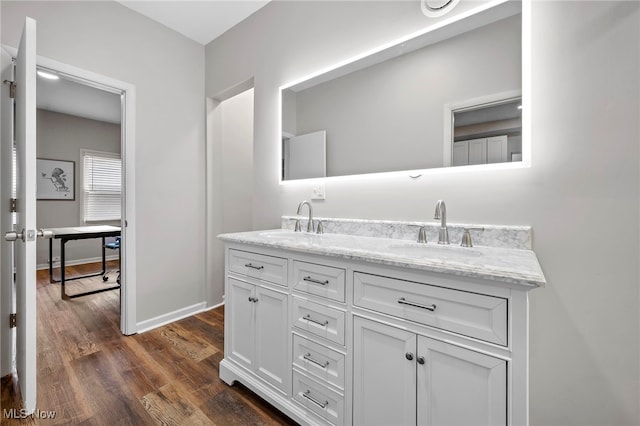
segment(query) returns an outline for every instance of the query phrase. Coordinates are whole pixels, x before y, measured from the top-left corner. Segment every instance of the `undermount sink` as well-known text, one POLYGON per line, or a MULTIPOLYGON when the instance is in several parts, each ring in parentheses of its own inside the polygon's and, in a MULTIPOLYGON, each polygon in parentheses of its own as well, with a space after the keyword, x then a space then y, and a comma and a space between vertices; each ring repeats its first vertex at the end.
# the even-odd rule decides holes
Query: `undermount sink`
POLYGON ((481 251, 471 248, 467 248, 456 246, 441 245, 417 243, 403 243, 393 244, 389 247, 392 251, 412 256, 434 256, 451 258, 452 257, 460 258, 465 257, 478 257, 484 255, 481 251))

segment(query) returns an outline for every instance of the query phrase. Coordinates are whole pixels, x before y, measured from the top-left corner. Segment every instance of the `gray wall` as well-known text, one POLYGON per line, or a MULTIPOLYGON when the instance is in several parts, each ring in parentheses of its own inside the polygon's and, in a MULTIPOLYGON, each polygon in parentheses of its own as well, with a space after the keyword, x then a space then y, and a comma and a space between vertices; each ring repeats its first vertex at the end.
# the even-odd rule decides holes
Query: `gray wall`
MULTIPOLYGON (((42 158, 71 161, 75 162, 75 201, 37 200, 37 228, 63 227, 85 225, 81 221, 81 202, 80 198, 81 184, 81 149, 115 153, 120 154, 121 142, 120 125, 97 121, 39 109, 37 113, 37 137, 36 154, 38 158, 42 158)), ((101 257, 101 245, 99 240, 80 240, 67 243, 66 248, 66 261, 70 262, 87 259, 92 260, 101 257)), ((37 263, 40 267, 48 262, 48 241, 38 239, 37 246, 37 263)), ((53 247, 53 256, 59 256, 59 240, 55 240, 53 247)), ((119 221, 103 223, 119 226, 119 221)), ((113 256, 113 252, 106 255, 113 256)))
MULTIPOLYGON (((460 172, 424 176, 418 180, 396 175, 382 179, 360 178, 326 180, 327 200, 314 203, 317 216, 412 220, 430 220, 436 200, 446 199, 450 221, 468 223, 533 225, 534 247, 549 283, 547 288, 535 289, 530 295, 530 379, 531 425, 640 425, 639 394, 639 259, 639 181, 640 169, 638 116, 640 92, 639 3, 623 1, 591 2, 533 2, 533 29, 532 166, 528 169, 460 172)), ((419 2, 277 2, 272 2, 206 47, 206 94, 212 97, 239 82, 255 78, 253 229, 279 228, 281 214, 293 214, 298 203, 311 195, 311 183, 295 182, 279 185, 279 86, 432 23, 420 13, 419 2)))
POLYGON ((37 20, 37 51, 39 55, 133 84, 136 88, 136 163, 136 217, 127 219, 136 225, 136 261, 137 323, 205 301, 204 255, 205 241, 204 104, 204 47, 128 9, 113 1, 78 2, 74 1, 2 1, 2 43, 16 47, 26 15, 37 20))
POLYGON ((522 18, 518 15, 489 25, 313 87, 297 93, 297 128, 299 135, 320 130, 327 130, 327 177, 366 173, 443 167, 444 133, 443 109, 445 104, 458 103, 483 96, 521 89, 521 63, 517 60, 521 55, 520 22, 522 18))

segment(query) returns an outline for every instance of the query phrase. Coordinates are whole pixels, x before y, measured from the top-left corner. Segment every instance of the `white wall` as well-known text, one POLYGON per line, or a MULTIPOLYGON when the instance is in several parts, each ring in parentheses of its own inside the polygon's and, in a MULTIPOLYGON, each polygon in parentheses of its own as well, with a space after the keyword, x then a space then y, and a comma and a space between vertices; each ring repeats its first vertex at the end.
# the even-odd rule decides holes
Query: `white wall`
POLYGON ((73 1, 2 1, 2 43, 16 47, 25 15, 37 20, 37 53, 42 56, 133 84, 136 88, 136 218, 128 218, 135 221, 137 233, 136 267, 137 323, 205 301, 204 257, 205 239, 204 107, 205 103, 203 82, 204 62, 202 46, 112 1, 81 2, 73 1))
MULTIPOLYGON (((404 176, 326 180, 326 201, 314 202, 317 216, 418 220, 431 219, 436 199, 446 199, 451 222, 533 225, 534 247, 550 285, 531 292, 531 424, 536 425, 640 425, 639 324, 639 164, 640 18, 638 2, 534 2, 533 6, 533 147, 531 168, 518 170, 474 171, 429 175, 415 181, 404 176)), ((294 213, 298 202, 310 196, 312 183, 298 182, 279 185, 279 86, 429 24, 417 2, 272 2, 206 47, 206 90, 209 97, 253 76, 255 83, 253 229, 278 228, 280 215, 294 213)))
MULTIPOLYGON (((43 228, 62 227, 84 225, 81 221, 81 194, 82 188, 81 179, 82 169, 81 149, 85 149, 120 154, 121 146, 121 134, 120 125, 93 120, 45 110, 37 109, 37 131, 36 152, 37 158, 73 161, 75 165, 75 200, 37 200, 37 218, 36 222, 38 229, 43 228)), ((74 241, 67 243, 65 250, 66 262, 70 262, 87 259, 92 260, 101 257, 101 244, 100 239, 74 241)), ((40 239, 37 243, 37 257, 36 261, 39 267, 47 266, 49 254, 49 241, 40 239)), ((53 246, 53 256, 59 256, 59 240, 55 240, 53 246)), ((105 222, 119 227, 120 222, 105 222)), ((106 255, 113 256, 113 252, 106 255)))

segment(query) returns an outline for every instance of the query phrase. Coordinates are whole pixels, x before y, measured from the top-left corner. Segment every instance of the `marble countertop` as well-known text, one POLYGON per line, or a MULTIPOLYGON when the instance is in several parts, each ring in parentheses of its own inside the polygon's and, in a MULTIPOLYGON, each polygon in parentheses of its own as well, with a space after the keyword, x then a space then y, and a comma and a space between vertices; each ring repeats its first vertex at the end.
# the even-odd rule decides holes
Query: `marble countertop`
POLYGON ((546 281, 535 253, 530 250, 475 246, 468 249, 457 245, 443 246, 433 242, 422 244, 402 239, 382 238, 327 233, 320 235, 283 229, 223 234, 217 237, 223 241, 283 249, 298 252, 358 260, 387 265, 503 282, 530 287, 544 286, 546 281))

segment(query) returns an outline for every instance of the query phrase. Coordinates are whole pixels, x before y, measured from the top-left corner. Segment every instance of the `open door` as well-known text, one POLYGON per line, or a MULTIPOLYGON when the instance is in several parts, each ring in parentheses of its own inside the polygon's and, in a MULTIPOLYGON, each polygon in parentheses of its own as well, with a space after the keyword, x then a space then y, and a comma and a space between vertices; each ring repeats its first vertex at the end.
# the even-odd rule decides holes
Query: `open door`
MULTIPOLYGON (((15 125, 14 132, 16 152, 16 163, 17 191, 16 204, 17 222, 16 231, 5 232, 5 240, 13 242, 14 248, 16 299, 16 366, 19 384, 26 412, 34 413, 36 406, 36 238, 40 233, 36 229, 36 21, 27 17, 16 57, 14 98, 15 106, 15 125)), ((6 149, 8 144, 3 141, 2 156, 12 156, 11 149, 6 149)), ((2 286, 13 285, 3 278, 2 286)), ((2 185, 11 185, 11 181, 3 181, 2 185)), ((8 163, 3 157, 3 165, 8 163)))

